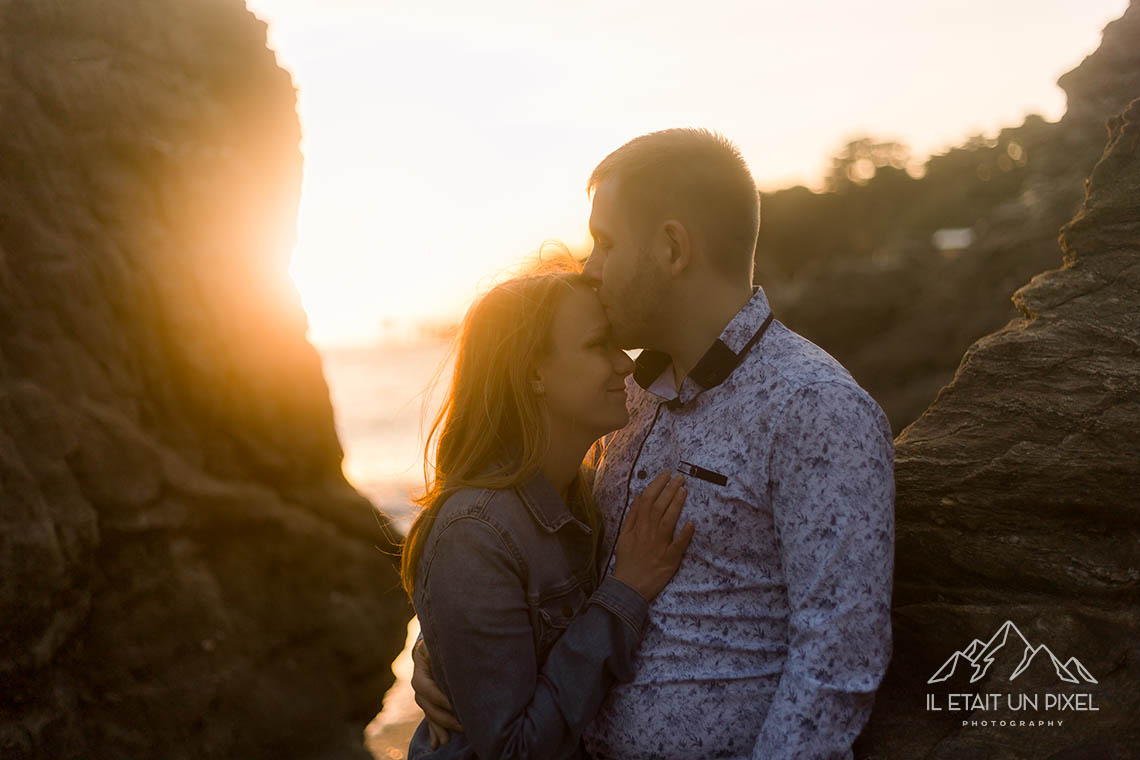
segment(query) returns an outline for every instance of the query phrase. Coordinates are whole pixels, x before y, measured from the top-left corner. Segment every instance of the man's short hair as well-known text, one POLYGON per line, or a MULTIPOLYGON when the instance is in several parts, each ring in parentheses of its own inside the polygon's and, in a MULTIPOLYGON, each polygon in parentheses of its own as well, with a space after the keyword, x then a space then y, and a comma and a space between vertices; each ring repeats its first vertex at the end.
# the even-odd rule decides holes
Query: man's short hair
POLYGON ((654 132, 635 138, 611 153, 599 163, 589 178, 586 191, 591 195, 604 180, 613 178, 618 184, 618 201, 625 212, 656 220, 657 215, 679 208, 685 210, 701 229, 697 231, 709 245, 713 266, 728 276, 751 275, 759 222, 759 195, 750 171, 738 148, 721 134, 698 128, 677 128, 654 132))

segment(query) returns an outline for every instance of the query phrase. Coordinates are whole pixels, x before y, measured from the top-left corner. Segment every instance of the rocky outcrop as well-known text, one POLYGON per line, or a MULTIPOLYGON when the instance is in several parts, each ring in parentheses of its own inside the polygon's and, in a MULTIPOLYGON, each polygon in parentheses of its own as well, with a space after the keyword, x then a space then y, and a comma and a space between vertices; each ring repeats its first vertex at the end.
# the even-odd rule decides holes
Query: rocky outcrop
POLYGON ((1013 297, 1021 316, 969 348, 951 382, 926 412, 896 440, 897 536, 894 611, 895 655, 856 755, 865 758, 1132 758, 1140 745, 1140 521, 1140 413, 1140 99, 1112 120, 1108 145, 1089 180, 1083 208, 1061 233, 1064 267, 1036 276, 1013 297), (947 700, 950 693, 1000 694, 1000 707, 950 712, 947 700), (962 725, 962 721, 1063 719, 1060 727, 1034 728, 962 725), (1004 695, 1039 694, 1039 710, 1011 711, 1004 695), (995 662, 976 683, 968 677, 989 658, 995 662), (1067 696, 1053 701, 1070 709, 1047 709, 1047 693, 1067 696), (927 710, 928 693, 943 711, 927 710), (1024 660, 1024 674, 1010 679, 1024 660), (960 670, 944 680, 928 680, 960 670))
POLYGON ((0 758, 363 757, 361 730, 380 706, 410 616, 377 512, 344 481, 329 396, 287 268, 300 190, 301 160, 294 88, 266 46, 266 29, 236 0, 65 3, 0 0, 0 541, 0 758))
MULTIPOLYGON (((765 201, 765 223, 780 230, 783 214, 804 213, 814 202, 822 216, 802 219, 802 230, 821 229, 878 218, 892 236, 865 256, 832 257, 798 276, 761 280, 780 319, 837 357, 886 410, 896 434, 917 417, 951 379, 965 348, 1017 316, 1009 295, 1036 273, 1057 265, 1056 235, 1081 205, 1083 183, 1101 153, 1105 140, 1104 121, 1140 95, 1140 0, 1134 0, 1121 18, 1106 26, 1100 47, 1059 81, 1069 100, 1066 115, 1054 125, 1033 117, 1021 125, 1003 130, 991 147, 971 143, 930 160, 926 177, 872 203, 892 186, 857 188, 849 199, 831 195, 796 199, 786 191, 765 201), (933 248, 930 234, 936 226, 973 228, 975 241, 963 250, 945 257, 933 248), (835 215, 858 204, 873 204, 853 215, 835 215)), ((762 223, 757 265, 762 276, 765 258, 779 241, 766 241, 762 223)))
POLYGON ((1078 187, 1088 173, 1073 175, 1084 165, 1099 158, 1103 145, 1103 125, 1108 116, 1119 113, 1134 97, 1140 96, 1140 2, 1132 1, 1122 17, 1105 26, 1101 46, 1076 68, 1061 76, 1057 83, 1067 95, 1067 110, 1061 121, 1063 149, 1055 152, 1057 165, 1067 168, 1078 187))

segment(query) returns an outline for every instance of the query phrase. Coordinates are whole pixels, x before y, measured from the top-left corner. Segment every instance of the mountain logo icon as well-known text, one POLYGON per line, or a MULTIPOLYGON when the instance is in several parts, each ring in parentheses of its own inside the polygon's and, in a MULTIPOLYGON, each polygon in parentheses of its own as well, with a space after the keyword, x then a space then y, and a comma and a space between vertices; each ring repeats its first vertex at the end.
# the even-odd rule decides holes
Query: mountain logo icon
POLYGON ((956 674, 968 673, 970 684, 978 681, 991 671, 998 675, 1005 675, 1011 682, 1031 668, 1036 670, 1051 669, 1060 680, 1071 683, 1098 682, 1075 656, 1063 662, 1044 644, 1032 646, 1011 620, 1006 620, 986 643, 976 638, 964 649, 954 652, 950 657, 926 683, 931 684, 946 681, 956 674))

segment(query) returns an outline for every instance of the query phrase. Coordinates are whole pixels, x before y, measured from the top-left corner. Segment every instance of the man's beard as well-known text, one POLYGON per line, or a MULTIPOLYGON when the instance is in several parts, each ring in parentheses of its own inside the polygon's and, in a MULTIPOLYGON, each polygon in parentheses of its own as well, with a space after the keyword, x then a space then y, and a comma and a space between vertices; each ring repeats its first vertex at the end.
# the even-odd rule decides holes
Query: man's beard
POLYGON ((664 313, 662 305, 665 301, 667 284, 663 274, 649 264, 647 255, 639 257, 638 275, 626 283, 622 291, 613 294, 611 303, 607 305, 607 315, 611 321, 615 341, 620 348, 627 349, 644 348, 660 350, 660 337, 664 329, 663 321, 664 313))

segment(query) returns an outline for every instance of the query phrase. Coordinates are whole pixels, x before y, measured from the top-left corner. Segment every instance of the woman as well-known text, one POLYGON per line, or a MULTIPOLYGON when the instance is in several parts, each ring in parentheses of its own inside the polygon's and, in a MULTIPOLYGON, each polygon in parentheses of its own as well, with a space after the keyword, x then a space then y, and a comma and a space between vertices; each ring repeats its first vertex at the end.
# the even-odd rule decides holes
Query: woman
POLYGON ((674 574, 692 535, 692 524, 673 534, 686 493, 680 480, 663 473, 636 499, 618 534, 614 575, 600 579, 603 524, 590 499, 583 459, 595 440, 627 423, 624 378, 633 370, 631 360, 615 346, 597 295, 576 270, 569 268, 515 278, 494 288, 469 309, 460 333, 454 374, 448 397, 430 432, 428 448, 437 440, 436 458, 421 505, 425 507, 410 529, 403 556, 404 585, 413 599, 436 677, 464 728, 435 752, 427 720, 420 725, 409 748, 409 758, 586 758, 580 738, 614 680, 631 678, 631 659, 649 603, 674 574))

